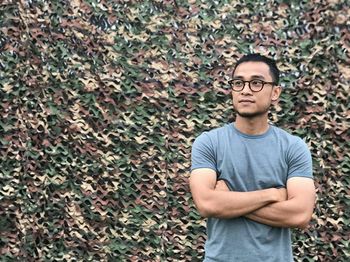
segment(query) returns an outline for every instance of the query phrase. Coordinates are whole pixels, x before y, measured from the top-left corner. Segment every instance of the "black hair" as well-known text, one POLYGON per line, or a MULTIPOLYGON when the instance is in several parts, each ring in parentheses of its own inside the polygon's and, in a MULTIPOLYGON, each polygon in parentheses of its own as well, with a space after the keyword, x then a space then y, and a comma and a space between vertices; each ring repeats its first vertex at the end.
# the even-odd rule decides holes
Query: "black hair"
POLYGON ((249 54, 245 55, 238 60, 234 68, 232 75, 233 75, 235 71, 238 66, 239 65, 245 62, 262 62, 268 65, 268 66, 274 82, 277 84, 279 83, 279 76, 280 72, 278 68, 277 67, 276 62, 272 59, 257 53, 251 53, 253 54, 249 54))

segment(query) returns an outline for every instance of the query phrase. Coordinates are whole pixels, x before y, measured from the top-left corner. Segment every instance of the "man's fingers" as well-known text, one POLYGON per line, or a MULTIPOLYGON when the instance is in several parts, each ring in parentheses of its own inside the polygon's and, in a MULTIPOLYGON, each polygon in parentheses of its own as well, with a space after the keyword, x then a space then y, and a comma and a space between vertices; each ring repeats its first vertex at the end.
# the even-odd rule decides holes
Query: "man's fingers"
POLYGON ((288 198, 287 192, 286 188, 278 188, 279 196, 279 201, 286 201, 288 198))

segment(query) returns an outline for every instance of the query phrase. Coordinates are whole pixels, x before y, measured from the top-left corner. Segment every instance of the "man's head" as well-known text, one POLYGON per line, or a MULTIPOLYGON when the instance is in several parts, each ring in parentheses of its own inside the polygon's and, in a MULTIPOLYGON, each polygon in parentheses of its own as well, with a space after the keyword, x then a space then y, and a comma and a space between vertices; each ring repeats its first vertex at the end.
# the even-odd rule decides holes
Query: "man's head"
POLYGON ((258 54, 248 54, 250 55, 243 56, 237 63, 233 71, 232 81, 230 81, 232 89, 233 104, 236 111, 239 116, 245 118, 252 118, 261 116, 266 117, 271 104, 277 101, 281 92, 280 86, 278 86, 279 78, 279 71, 274 60, 258 54))
POLYGON ((266 64, 269 68, 270 73, 274 83, 277 85, 278 85, 279 81, 279 76, 280 72, 278 68, 277 67, 276 63, 274 60, 267 57, 259 54, 253 53, 254 54, 249 54, 242 57, 238 60, 234 68, 232 76, 235 72, 237 67, 241 64, 247 62, 261 62, 266 64))

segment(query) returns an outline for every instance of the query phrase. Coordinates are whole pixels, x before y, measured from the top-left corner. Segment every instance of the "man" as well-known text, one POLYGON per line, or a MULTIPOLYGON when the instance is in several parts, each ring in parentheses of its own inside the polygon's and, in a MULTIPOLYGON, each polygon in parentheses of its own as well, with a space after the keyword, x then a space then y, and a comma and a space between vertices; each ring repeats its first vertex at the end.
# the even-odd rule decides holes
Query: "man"
POLYGON ((315 199, 315 190, 312 173, 312 161, 310 153, 303 140, 284 131, 268 123, 268 112, 270 105, 277 102, 281 92, 281 88, 278 84, 279 78, 279 71, 274 61, 264 56, 257 54, 251 54, 242 57, 236 64, 231 82, 233 105, 236 112, 236 121, 202 134, 195 140, 192 150, 192 161, 190 181, 191 192, 197 209, 202 216, 207 218, 207 240, 205 246, 205 261, 272 262, 284 262, 293 261, 291 242, 290 228, 306 228, 313 211, 315 199))

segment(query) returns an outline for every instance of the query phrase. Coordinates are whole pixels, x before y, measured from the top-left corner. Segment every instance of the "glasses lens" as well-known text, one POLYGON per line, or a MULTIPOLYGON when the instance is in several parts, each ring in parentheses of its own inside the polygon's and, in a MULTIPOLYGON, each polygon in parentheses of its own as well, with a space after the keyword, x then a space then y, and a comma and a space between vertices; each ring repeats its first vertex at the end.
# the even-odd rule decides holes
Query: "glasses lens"
POLYGON ((260 91, 262 89, 263 85, 263 81, 259 80, 254 80, 250 81, 250 86, 253 92, 254 91, 260 91))
POLYGON ((241 90, 244 85, 244 82, 241 80, 233 80, 232 83, 232 88, 235 90, 241 90))

